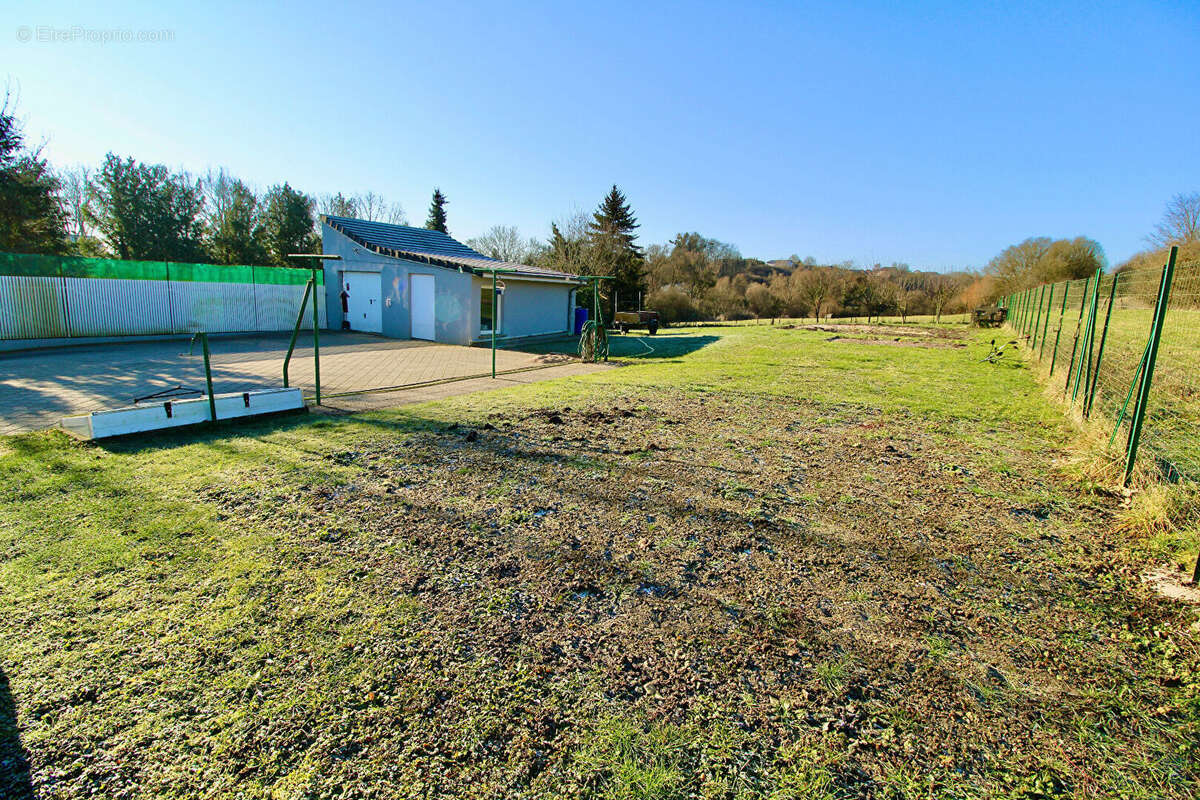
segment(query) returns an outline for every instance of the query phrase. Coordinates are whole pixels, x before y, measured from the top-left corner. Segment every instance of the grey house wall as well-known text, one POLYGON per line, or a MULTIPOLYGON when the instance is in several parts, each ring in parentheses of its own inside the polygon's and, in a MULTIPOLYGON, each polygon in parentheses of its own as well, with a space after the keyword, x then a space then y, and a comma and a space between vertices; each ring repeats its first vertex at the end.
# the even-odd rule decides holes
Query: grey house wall
MULTIPOLYGON (((569 284, 522 279, 507 275, 501 277, 505 287, 502 297, 501 328, 499 335, 510 338, 569 332, 572 327, 574 300, 572 292, 573 286, 569 284)), ((480 297, 483 289, 491 287, 491 279, 475 277, 473 296, 472 332, 475 339, 480 339, 480 297)))
POLYGON ((473 276, 469 273, 421 263, 382 256, 362 247, 327 225, 323 225, 323 253, 342 255, 341 261, 325 261, 328 319, 330 328, 341 328, 340 273, 346 271, 378 272, 380 277, 382 335, 393 338, 411 338, 411 302, 409 277, 413 274, 432 275, 435 279, 435 341, 467 345, 472 341, 472 319, 478 328, 478 297, 474 298, 473 314, 471 305, 473 276))
MULTIPOLYGON (((344 271, 377 272, 380 277, 382 335, 393 338, 411 338, 410 274, 434 275, 435 280, 435 341, 464 346, 480 339, 480 308, 481 290, 492 283, 471 273, 408 260, 385 257, 359 245, 330 226, 322 224, 323 253, 343 256, 341 261, 325 261, 327 326, 340 330, 342 318, 340 273, 344 271)), ((500 276, 505 285, 500 336, 519 337, 571 331, 574 301, 571 284, 521 279, 511 276, 500 276)))

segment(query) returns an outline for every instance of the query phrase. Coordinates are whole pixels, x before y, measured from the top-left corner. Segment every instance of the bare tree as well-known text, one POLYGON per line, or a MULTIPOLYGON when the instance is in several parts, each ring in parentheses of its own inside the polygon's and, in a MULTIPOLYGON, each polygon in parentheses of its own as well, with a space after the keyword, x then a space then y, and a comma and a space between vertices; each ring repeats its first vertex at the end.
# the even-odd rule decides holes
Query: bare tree
POLYGON ((564 217, 552 221, 549 240, 545 243, 539 243, 536 259, 539 265, 548 267, 579 275, 595 273, 594 261, 595 255, 588 233, 590 217, 578 208, 564 217))
POLYGON ((1200 241, 1200 191, 1189 194, 1178 194, 1168 203, 1162 219, 1148 239, 1155 247, 1167 247, 1171 245, 1180 245, 1200 241))
POLYGON ((359 217, 365 220, 398 225, 407 225, 408 221, 400 202, 393 203, 388 201, 383 197, 372 192, 355 196, 353 200, 359 217))
POLYGON ((368 221, 399 225, 408 225, 409 221, 400 202, 390 202, 383 196, 370 192, 348 196, 339 192, 335 194, 323 194, 318 199, 319 212, 326 215, 364 219, 368 221))
POLYGON ((205 204, 204 215, 208 224, 212 224, 213 220, 220 218, 229 211, 235 201, 234 194, 239 181, 231 176, 225 168, 209 169, 207 173, 200 178, 200 185, 205 204))
POLYGON ((91 227, 88 213, 92 174, 92 170, 83 164, 62 171, 58 174, 60 185, 59 197, 67 218, 68 234, 77 240, 91 234, 91 227))
POLYGON ((774 319, 781 305, 778 298, 772 293, 766 284, 756 282, 749 285, 745 294, 745 298, 750 311, 755 315, 756 319, 767 317, 774 319))
POLYGON ((1035 276, 1051 246, 1053 240, 1048 237, 1032 237, 1018 244, 1009 246, 990 261, 985 270, 989 274, 995 277, 1002 292, 1008 292, 1038 283, 1035 276))
POLYGON ((826 306, 839 298, 842 287, 842 282, 841 278, 835 269, 828 267, 819 267, 800 272, 796 288, 805 305, 812 309, 815 319, 819 321, 822 312, 826 306))
POLYGON ((895 306, 901 317, 901 324, 907 323, 907 317, 915 305, 920 301, 922 294, 920 290, 909 288, 904 284, 897 286, 895 294, 895 306))
POLYGON ((491 227, 484 235, 466 240, 469 247, 492 258, 512 263, 527 263, 537 257, 544 246, 536 239, 523 239, 515 226, 505 226, 499 225, 491 227))
POLYGON ((335 194, 326 193, 319 196, 318 201, 318 207, 319 213, 324 215, 355 218, 359 216, 355 198, 351 196, 346 196, 339 192, 335 194))
POLYGON ((926 283, 926 291, 934 308, 935 322, 940 324, 943 309, 954 295, 957 287, 957 282, 950 275, 938 274, 930 276, 926 283))

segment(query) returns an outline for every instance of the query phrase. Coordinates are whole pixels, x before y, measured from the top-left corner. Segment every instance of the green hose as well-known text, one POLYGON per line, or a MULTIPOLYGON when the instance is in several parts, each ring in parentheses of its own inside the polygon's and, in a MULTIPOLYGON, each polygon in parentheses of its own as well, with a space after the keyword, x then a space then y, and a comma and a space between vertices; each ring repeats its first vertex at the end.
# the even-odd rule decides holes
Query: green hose
POLYGON ((600 276, 589 276, 591 281, 593 299, 592 308, 596 317, 585 322, 581 329, 579 348, 579 353, 582 361, 595 363, 602 360, 607 361, 609 354, 609 345, 601 307, 599 287, 600 280, 605 279, 600 276))
POLYGON ((609 346, 606 330, 595 320, 589 320, 582 326, 579 345, 579 355, 583 361, 598 362, 602 360, 607 360, 609 353, 609 346))

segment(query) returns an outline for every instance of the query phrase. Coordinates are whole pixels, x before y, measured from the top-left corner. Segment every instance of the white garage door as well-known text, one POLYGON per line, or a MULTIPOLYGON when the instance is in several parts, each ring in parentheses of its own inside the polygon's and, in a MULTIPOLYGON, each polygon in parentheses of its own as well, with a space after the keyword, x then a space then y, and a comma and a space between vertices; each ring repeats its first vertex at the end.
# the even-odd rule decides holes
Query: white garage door
POLYGON ((415 339, 435 340, 435 279, 433 275, 424 275, 414 274, 410 276, 411 296, 411 337, 415 339))
POLYGON ((380 273, 374 272, 346 271, 343 275, 343 289, 346 294, 346 315, 351 330, 365 332, 382 333, 381 306, 381 280, 380 273))

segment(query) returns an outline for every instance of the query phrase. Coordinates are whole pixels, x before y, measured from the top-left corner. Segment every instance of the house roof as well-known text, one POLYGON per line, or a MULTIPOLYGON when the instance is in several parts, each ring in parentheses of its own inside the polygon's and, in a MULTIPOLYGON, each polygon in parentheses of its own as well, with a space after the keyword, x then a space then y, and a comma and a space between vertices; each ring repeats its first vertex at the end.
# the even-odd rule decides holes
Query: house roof
POLYGON ((531 277, 576 281, 577 276, 554 270, 492 259, 439 231, 322 214, 321 220, 331 227, 364 247, 384 256, 414 260, 452 268, 466 268, 478 274, 490 274, 493 270, 531 277))

